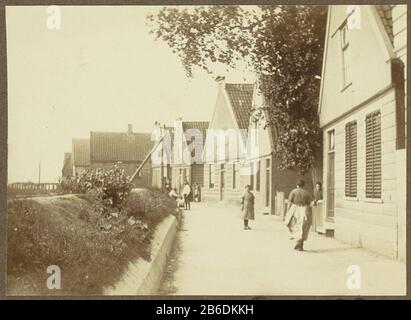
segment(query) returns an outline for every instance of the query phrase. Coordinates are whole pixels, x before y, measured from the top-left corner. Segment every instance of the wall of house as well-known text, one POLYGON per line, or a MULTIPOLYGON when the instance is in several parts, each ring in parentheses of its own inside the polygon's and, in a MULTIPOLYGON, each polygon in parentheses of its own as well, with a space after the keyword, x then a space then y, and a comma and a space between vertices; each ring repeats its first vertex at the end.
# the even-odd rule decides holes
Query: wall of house
POLYGON ((222 84, 220 84, 219 90, 216 102, 215 109, 210 127, 210 129, 214 129, 214 128, 227 130, 228 129, 237 128, 237 126, 233 120, 232 116, 232 112, 230 109, 228 102, 226 98, 225 92, 222 84))
POLYGON ((152 167, 152 180, 151 184, 153 187, 162 188, 162 182, 161 171, 161 167, 152 167))
POLYGON ((273 179, 271 163, 271 158, 270 154, 269 156, 260 158, 254 163, 258 163, 260 179, 260 186, 257 190, 257 179, 256 175, 243 177, 242 190, 246 184, 250 184, 253 178, 253 188, 252 192, 254 193, 255 197, 255 213, 272 214, 271 206, 274 202, 273 193, 272 187, 271 187, 273 179), (266 190, 267 177, 270 184, 270 188, 269 201, 268 206, 266 206, 267 188, 266 190), (267 168, 267 164, 266 159, 270 159, 270 167, 269 165, 270 172, 268 178, 266 172, 267 168))
POLYGON ((204 187, 204 165, 202 164, 195 164, 191 165, 191 183, 192 185, 195 183, 199 184, 202 187, 204 187))
POLYGON ((176 165, 171 167, 171 183, 173 188, 177 188, 178 193, 182 190, 183 186, 185 180, 191 181, 191 170, 189 165, 176 165))
MULTIPOLYGON (((396 157, 395 104, 394 89, 366 105, 361 109, 347 116, 331 126, 324 128, 324 141, 327 141, 328 130, 335 130, 335 237, 356 246, 361 246, 391 257, 396 258, 398 253, 397 238, 397 206, 398 194, 405 190, 398 190, 398 183, 396 157), (382 199, 366 199, 365 194, 365 118, 367 114, 380 109, 381 114, 382 160, 382 199), (357 198, 345 198, 345 124, 353 120, 357 120, 357 198)), ((328 153, 327 144, 324 145, 324 177, 327 177, 328 167, 327 159, 328 153)), ((324 207, 327 208, 328 200, 327 190, 328 186, 328 180, 324 179, 324 207)))
POLYGON ((88 166, 74 166, 74 175, 78 176, 82 174, 87 171, 90 167, 88 166))
POLYGON ((383 44, 375 31, 374 25, 376 20, 371 18, 371 9, 367 6, 360 6, 360 11, 361 27, 358 29, 352 29, 348 33, 350 56, 348 60, 349 71, 352 84, 343 89, 342 72, 342 65, 341 42, 338 29, 347 16, 347 5, 339 5, 337 6, 331 6, 330 17, 329 35, 327 41, 326 63, 322 81, 322 93, 320 111, 320 125, 323 126, 330 122, 374 95, 380 90, 391 84, 391 66, 384 52, 383 44), (367 80, 363 81, 366 74, 367 80))
MULTIPOLYGON (((250 159, 255 161, 258 160, 260 164, 260 190, 256 190, 256 176, 253 177, 254 181, 254 192, 256 199, 255 204, 256 212, 274 214, 276 195, 280 193, 279 199, 287 199, 291 190, 295 188, 297 179, 305 179, 307 190, 312 191, 311 174, 309 173, 303 177, 292 170, 287 170, 283 171, 278 169, 279 161, 275 159, 272 155, 274 149, 272 146, 274 137, 266 126, 265 118, 264 117, 259 120, 258 125, 250 121, 247 140, 247 150, 251 150, 252 142, 254 141, 258 141, 257 145, 258 149, 257 155, 252 155, 258 157, 250 159), (267 159, 269 159, 269 175, 268 182, 269 200, 268 207, 266 202, 267 194, 267 159)), ((248 180, 247 184, 249 184, 251 177, 247 177, 246 180, 248 180)), ((253 95, 257 95, 255 91, 253 95)))
MULTIPOLYGON (((406 168, 407 164, 406 159, 406 149, 404 150, 397 150, 396 154, 397 176, 398 204, 398 258, 404 262, 406 258, 406 183, 407 179, 406 168)), ((392 11, 394 42, 394 50, 398 58, 400 58, 404 64, 405 68, 404 79, 405 77, 405 133, 407 139, 407 5, 395 5, 392 11)), ((408 179, 411 179, 410 170, 409 173, 408 179)))
MULTIPOLYGON (((230 203, 240 203, 241 197, 244 191, 244 185, 248 183, 250 177, 240 176, 239 180, 236 184, 236 188, 233 188, 233 164, 228 163, 224 163, 225 177, 224 189, 223 196, 223 201, 230 203)), ((221 163, 215 164, 214 179, 214 187, 209 189, 209 182, 210 184, 209 175, 209 164, 204 164, 204 180, 203 197, 204 201, 221 201, 220 183, 221 184, 221 163)))
MULTIPOLYGON (((407 5, 395 5, 392 11, 393 26, 394 42, 394 51, 398 57, 402 60, 405 66, 405 71, 407 64, 407 5)), ((407 92, 407 72, 405 72, 405 91, 407 92)), ((406 101, 406 94, 405 97, 405 102, 406 101)), ((407 119, 407 117, 404 118, 407 119)))
MULTIPOLYGON (((231 111, 227 100, 223 83, 220 83, 214 111, 210 124, 209 129, 220 129, 225 130, 232 129, 236 129, 237 125, 233 119, 231 111)), ((215 164, 214 181, 214 187, 210 189, 209 180, 209 164, 203 164, 203 172, 204 186, 202 192, 204 201, 220 201, 220 164, 215 164)), ((239 188, 235 188, 239 190, 233 190, 232 185, 233 181, 232 170, 232 164, 225 163, 225 183, 226 187, 224 191, 224 200, 230 202, 238 202, 242 194, 239 188)), ((206 140, 205 149, 209 142, 206 140)), ((208 135, 206 139, 209 139, 211 135, 208 135)))
MULTIPOLYGON (((279 162, 271 155, 259 158, 260 166, 260 189, 257 191, 256 184, 256 176, 253 177, 254 181, 253 185, 254 189, 253 191, 256 197, 255 204, 256 212, 274 214, 276 194, 281 199, 288 199, 289 194, 296 186, 297 179, 303 179, 306 183, 305 189, 312 193, 311 176, 309 172, 305 175, 300 175, 292 170, 279 170, 278 167, 279 162), (269 185, 268 196, 269 197, 268 206, 266 205, 267 191, 267 159, 270 159, 269 174, 268 181, 269 185)), ((251 177, 245 177, 245 181, 243 182, 243 186, 246 184, 250 184, 251 177)))

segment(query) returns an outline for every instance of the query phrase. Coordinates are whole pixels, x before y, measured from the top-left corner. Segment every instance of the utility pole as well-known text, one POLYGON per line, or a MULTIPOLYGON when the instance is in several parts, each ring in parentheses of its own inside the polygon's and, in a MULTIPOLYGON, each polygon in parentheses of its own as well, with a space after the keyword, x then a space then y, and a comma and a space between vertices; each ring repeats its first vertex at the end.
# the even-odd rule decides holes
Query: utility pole
POLYGON ((38 183, 40 186, 41 178, 41 161, 39 161, 39 170, 38 183))

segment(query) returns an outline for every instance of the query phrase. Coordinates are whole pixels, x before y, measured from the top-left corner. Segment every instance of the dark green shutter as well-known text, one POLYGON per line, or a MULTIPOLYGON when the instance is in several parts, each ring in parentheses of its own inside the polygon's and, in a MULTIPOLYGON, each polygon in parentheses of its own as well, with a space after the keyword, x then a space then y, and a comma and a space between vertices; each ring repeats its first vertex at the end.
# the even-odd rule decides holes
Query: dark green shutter
POLYGON ((377 111, 366 116, 366 198, 381 198, 381 129, 381 118, 380 111, 377 111))
POLYGON ((345 131, 345 196, 350 197, 357 197, 357 122, 351 122, 346 124, 345 131))

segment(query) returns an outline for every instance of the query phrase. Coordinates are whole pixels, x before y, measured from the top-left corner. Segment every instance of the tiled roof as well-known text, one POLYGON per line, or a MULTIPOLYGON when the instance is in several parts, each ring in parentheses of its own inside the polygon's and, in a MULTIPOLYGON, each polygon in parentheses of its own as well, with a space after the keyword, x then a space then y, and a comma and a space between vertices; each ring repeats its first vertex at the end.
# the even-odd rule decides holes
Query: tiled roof
POLYGON ((252 103, 254 84, 232 84, 226 83, 225 88, 231 104, 237 122, 240 129, 248 129, 250 118, 252 103))
POLYGON ((393 42, 393 37, 394 39, 393 32, 393 28, 392 11, 393 5, 375 5, 375 6, 382 21, 385 29, 390 40, 392 44, 393 42))
POLYGON ((153 146, 153 142, 151 140, 151 134, 147 133, 139 133, 107 132, 90 132, 90 156, 92 162, 138 162, 143 160, 151 150, 153 146))
POLYGON ((198 129, 202 134, 203 140, 205 140, 206 133, 209 126, 209 122, 203 121, 183 121, 182 123, 184 133, 185 132, 190 129, 198 129))
POLYGON ((195 139, 199 137, 195 137, 191 136, 191 137, 186 136, 186 141, 188 146, 189 145, 193 148, 190 155, 194 156, 195 152, 199 146, 202 151, 206 138, 206 136, 207 130, 209 126, 209 122, 193 121, 187 122, 189 121, 186 121, 182 123, 184 134, 187 130, 192 129, 197 129, 201 132, 202 136, 201 139, 195 139))
POLYGON ((72 153, 73 159, 73 164, 76 166, 89 166, 90 164, 90 140, 88 139, 73 139, 72 143, 73 145, 72 153))

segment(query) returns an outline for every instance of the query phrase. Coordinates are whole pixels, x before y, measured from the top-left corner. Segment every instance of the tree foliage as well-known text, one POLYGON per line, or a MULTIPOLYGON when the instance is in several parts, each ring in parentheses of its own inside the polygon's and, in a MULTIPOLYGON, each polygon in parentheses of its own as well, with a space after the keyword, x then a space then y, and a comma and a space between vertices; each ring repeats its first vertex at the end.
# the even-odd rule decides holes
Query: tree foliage
POLYGON ((275 147, 276 156, 280 161, 280 169, 293 169, 303 174, 311 168, 320 152, 321 133, 319 127, 317 112, 326 18, 326 6, 288 6, 274 5, 257 7, 241 6, 205 6, 190 8, 165 7, 155 14, 151 14, 147 17, 156 38, 164 41, 180 58, 187 75, 192 78, 194 67, 200 67, 209 73, 213 73, 213 65, 221 63, 233 68, 245 62, 248 68, 257 74, 259 87, 265 98, 270 121, 277 127, 278 134, 275 147))

